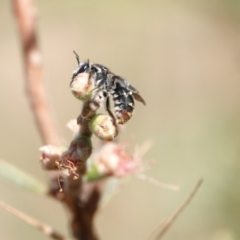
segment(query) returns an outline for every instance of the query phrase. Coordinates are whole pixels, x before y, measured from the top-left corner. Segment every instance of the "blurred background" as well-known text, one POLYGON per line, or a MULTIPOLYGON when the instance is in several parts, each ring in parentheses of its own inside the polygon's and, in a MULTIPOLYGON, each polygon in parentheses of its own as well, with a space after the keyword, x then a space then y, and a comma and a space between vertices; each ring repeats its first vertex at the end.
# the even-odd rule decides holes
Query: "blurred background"
MULTIPOLYGON (((69 92, 69 83, 72 72, 77 65, 73 50, 77 51, 83 61, 88 58, 93 62, 102 63, 131 82, 136 87, 147 102, 147 107, 137 102, 134 116, 126 126, 120 138, 122 142, 130 142, 133 146, 150 139, 155 143, 143 159, 156 160, 156 166, 146 173, 160 181, 179 185, 181 189, 178 193, 161 189, 146 182, 132 178, 120 187, 120 191, 96 217, 96 225, 102 240, 145 240, 154 228, 177 208, 200 177, 204 177, 204 183, 191 204, 165 236, 165 240, 203 240, 233 240, 240 239, 240 150, 240 2, 235 0, 203 1, 163 1, 151 0, 133 1, 100 0, 44 1, 35 1, 39 16, 38 25, 39 41, 43 55, 45 80, 50 103, 58 121, 59 128, 69 143, 71 136, 65 126, 68 120, 77 117, 81 104, 69 92)), ((0 157, 30 173, 44 183, 47 179, 47 173, 42 171, 38 161, 41 143, 39 135, 34 123, 25 92, 22 54, 18 31, 10 1, 0 1, 0 8, 0 153, 0 157)), ((59 203, 51 199, 37 196, 0 181, 0 199, 67 234, 67 219, 66 212, 59 203)), ((39 232, 0 208, 0 239, 48 239, 39 232)), ((94 138, 96 147, 99 142, 94 138)))

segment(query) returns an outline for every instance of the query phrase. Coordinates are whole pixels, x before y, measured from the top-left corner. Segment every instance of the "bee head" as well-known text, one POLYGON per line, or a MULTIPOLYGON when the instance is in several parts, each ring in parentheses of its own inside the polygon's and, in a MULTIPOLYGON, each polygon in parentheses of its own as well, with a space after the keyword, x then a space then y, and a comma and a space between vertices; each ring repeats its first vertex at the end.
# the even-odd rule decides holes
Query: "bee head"
POLYGON ((78 63, 78 67, 74 70, 72 76, 72 81, 78 74, 86 72, 89 72, 90 67, 89 60, 88 60, 85 62, 81 63, 80 60, 79 56, 78 55, 75 51, 73 51, 76 57, 78 63))

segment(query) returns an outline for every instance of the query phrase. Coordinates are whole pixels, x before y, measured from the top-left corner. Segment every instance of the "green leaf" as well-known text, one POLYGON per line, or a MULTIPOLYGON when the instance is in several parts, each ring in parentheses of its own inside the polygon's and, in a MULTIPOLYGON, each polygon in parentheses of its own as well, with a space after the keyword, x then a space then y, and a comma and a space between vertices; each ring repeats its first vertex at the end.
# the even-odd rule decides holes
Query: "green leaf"
POLYGON ((87 171, 85 175, 86 180, 89 182, 98 180, 102 178, 103 177, 99 172, 97 166, 93 163, 91 163, 91 164, 87 171))
POLYGON ((47 189, 46 186, 33 177, 26 173, 9 163, 5 161, 0 159, 0 179, 2 179, 15 185, 19 187, 21 187, 31 192, 39 194, 45 194, 47 189))

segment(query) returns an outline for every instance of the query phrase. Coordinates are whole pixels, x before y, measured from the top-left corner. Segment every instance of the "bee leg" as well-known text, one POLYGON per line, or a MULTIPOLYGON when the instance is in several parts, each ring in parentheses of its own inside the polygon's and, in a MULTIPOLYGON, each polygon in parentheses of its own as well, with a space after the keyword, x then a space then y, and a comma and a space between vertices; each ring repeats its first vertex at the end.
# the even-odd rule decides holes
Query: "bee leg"
POLYGON ((88 73, 88 84, 90 84, 90 82, 94 74, 94 72, 91 68, 88 73))
POLYGON ((106 105, 105 103, 106 110, 112 119, 115 124, 116 122, 116 120, 114 114, 111 112, 110 107, 110 99, 108 95, 106 99, 106 105))
POLYGON ((90 106, 91 106, 92 110, 97 110, 100 106, 102 102, 104 99, 104 97, 101 91, 102 90, 98 90, 97 92, 96 90, 96 94, 95 92, 92 98, 90 106))

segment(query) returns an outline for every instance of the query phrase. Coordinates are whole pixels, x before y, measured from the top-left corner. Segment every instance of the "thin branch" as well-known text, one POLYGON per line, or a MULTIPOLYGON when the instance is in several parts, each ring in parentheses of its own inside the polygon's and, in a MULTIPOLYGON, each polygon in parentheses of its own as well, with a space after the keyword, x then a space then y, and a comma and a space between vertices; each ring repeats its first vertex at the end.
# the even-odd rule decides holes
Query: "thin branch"
POLYGON ((190 203, 193 198, 197 192, 203 181, 203 179, 200 179, 196 184, 190 193, 185 200, 180 206, 172 215, 169 219, 168 219, 162 223, 160 225, 156 230, 159 231, 159 232, 156 238, 154 239, 158 240, 162 239, 162 238, 169 229, 173 224, 186 208, 190 203))
POLYGON ((35 121, 40 133, 43 144, 50 144, 59 145, 61 139, 56 127, 56 124, 50 110, 45 92, 45 88, 43 78, 42 56, 38 46, 36 30, 36 10, 32 0, 12 0, 13 7, 21 38, 21 42, 23 51, 24 63, 26 79, 26 88, 33 114, 34 114, 35 121))
POLYGON ((78 119, 79 131, 70 144, 67 150, 59 157, 58 164, 60 169, 66 170, 66 174, 61 174, 62 181, 59 182, 59 175, 56 175, 51 178, 49 189, 49 195, 59 200, 66 205, 70 213, 70 224, 72 235, 79 240, 96 240, 98 239, 93 222, 95 214, 97 210, 101 194, 101 183, 97 182, 93 184, 89 184, 83 181, 83 176, 86 170, 86 163, 92 151, 92 146, 91 139, 92 133, 89 127, 89 120, 96 114, 97 108, 92 109, 91 107, 92 101, 90 100, 83 103, 82 109, 78 119), (61 192, 59 192, 59 187, 61 187, 61 192))
POLYGON ((43 233, 50 238, 54 240, 67 240, 66 238, 59 233, 54 230, 48 225, 44 224, 37 220, 18 210, 7 204, 1 201, 0 202, 0 207, 11 213, 25 222, 39 230, 43 233))
POLYGON ((134 176, 138 179, 149 182, 149 183, 161 188, 164 189, 173 191, 178 192, 180 188, 179 187, 179 186, 171 184, 161 182, 157 180, 152 177, 142 173, 138 173, 134 176))

